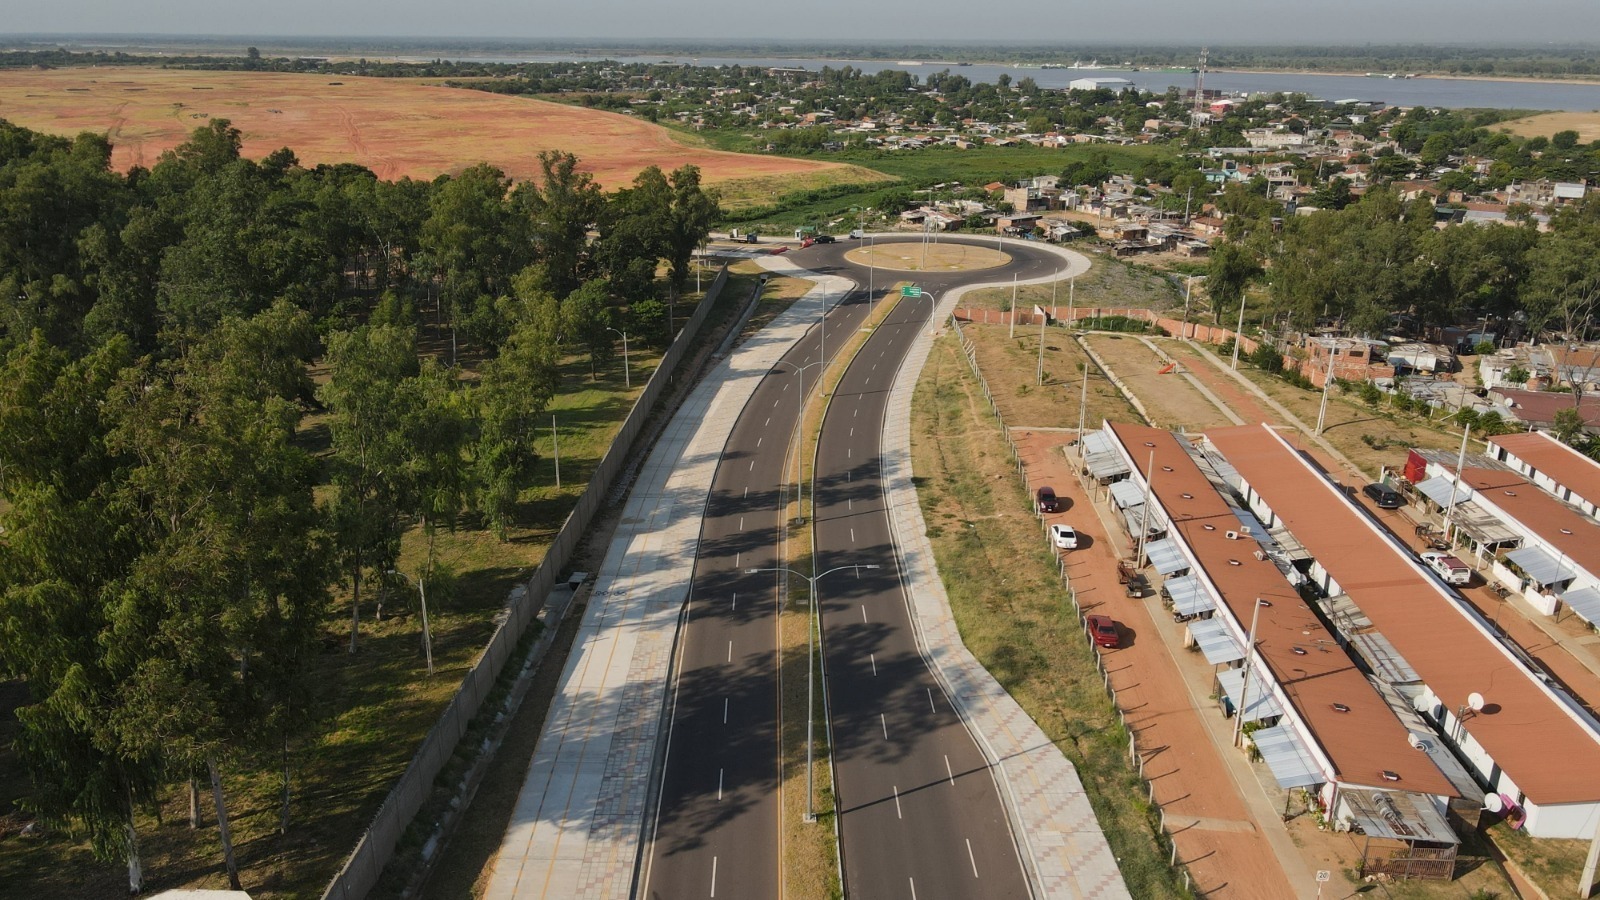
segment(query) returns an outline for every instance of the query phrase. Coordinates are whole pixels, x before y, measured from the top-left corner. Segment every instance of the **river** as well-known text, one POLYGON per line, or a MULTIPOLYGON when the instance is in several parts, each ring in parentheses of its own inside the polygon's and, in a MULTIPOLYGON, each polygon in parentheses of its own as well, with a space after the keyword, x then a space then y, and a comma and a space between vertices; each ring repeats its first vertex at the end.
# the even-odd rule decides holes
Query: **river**
MULTIPOLYGON (((1380 101, 1388 105, 1576 111, 1600 111, 1600 83, 1590 84, 1438 78, 1395 79, 1346 75, 1210 71, 1205 80, 1206 89, 1252 93, 1302 93, 1319 99, 1380 101)), ((946 68, 975 82, 992 83, 1005 73, 1015 81, 1030 77, 1043 88, 1065 88, 1073 79, 1089 77, 1124 78, 1140 89, 1161 93, 1169 87, 1193 88, 1196 75, 1183 71, 1092 69, 1042 69, 1037 67, 984 64, 961 66, 952 63, 916 61, 734 57, 614 56, 533 53, 520 57, 456 57, 497 62, 545 62, 608 58, 631 63, 669 62, 708 66, 732 65, 818 69, 825 65, 836 67, 848 65, 871 73, 887 69, 902 69, 922 78, 946 68)), ((419 60, 434 57, 404 57, 419 60)))

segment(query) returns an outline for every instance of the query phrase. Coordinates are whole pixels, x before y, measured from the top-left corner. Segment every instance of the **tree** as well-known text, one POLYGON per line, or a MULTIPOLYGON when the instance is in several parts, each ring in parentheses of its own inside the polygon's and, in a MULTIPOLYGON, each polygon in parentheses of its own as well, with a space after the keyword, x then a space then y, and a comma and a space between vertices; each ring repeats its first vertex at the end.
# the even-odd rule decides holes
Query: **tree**
POLYGON ((477 434, 472 450, 472 473, 473 507, 503 541, 518 497, 537 457, 532 448, 543 413, 559 385, 559 335, 561 313, 554 297, 529 291, 524 297, 518 322, 498 355, 484 366, 482 377, 471 393, 477 420, 477 434))
POLYGON ((1235 242, 1221 242, 1214 247, 1207 265, 1207 290, 1212 303, 1213 320, 1217 321, 1223 308, 1242 302, 1244 291, 1249 282, 1261 273, 1261 268, 1254 256, 1248 249, 1235 242))
POLYGON ((1554 415, 1552 431, 1556 438, 1566 444, 1577 447, 1586 439, 1585 428, 1585 421, 1578 407, 1559 409, 1554 415))
POLYGON ((562 298, 581 284, 589 230, 600 218, 605 199, 590 175, 577 169, 578 161, 573 154, 557 151, 541 151, 539 158, 542 176, 539 187, 524 185, 516 192, 516 201, 530 221, 530 232, 539 257, 545 266, 550 289, 562 298))
POLYGON ((338 558, 352 586, 350 652, 357 650, 360 622, 361 585, 369 565, 389 569, 398 552, 404 450, 401 431, 404 414, 397 395, 401 382, 418 371, 414 330, 387 325, 365 326, 329 336, 326 358, 331 378, 317 392, 317 398, 329 408, 332 442, 331 479, 335 489, 331 512, 338 558))
POLYGON ((672 191, 671 210, 665 234, 665 255, 669 269, 669 277, 674 294, 683 290, 690 274, 690 264, 695 249, 705 241, 711 227, 721 214, 716 193, 702 190, 700 169, 693 165, 685 165, 671 173, 670 182, 672 191))
POLYGON ((562 306, 565 333, 581 344, 590 352, 591 379, 595 379, 596 365, 610 360, 614 354, 613 338, 611 332, 612 318, 607 287, 603 281, 591 280, 567 297, 562 306))

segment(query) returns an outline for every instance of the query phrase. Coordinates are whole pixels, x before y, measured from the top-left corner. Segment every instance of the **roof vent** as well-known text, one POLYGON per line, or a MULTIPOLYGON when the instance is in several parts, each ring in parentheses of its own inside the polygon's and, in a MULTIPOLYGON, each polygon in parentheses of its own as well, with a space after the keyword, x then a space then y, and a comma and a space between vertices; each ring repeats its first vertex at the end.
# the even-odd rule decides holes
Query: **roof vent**
POLYGON ((1516 492, 1512 490, 1506 490, 1503 492, 1505 496, 1513 497, 1517 496, 1516 492))
POLYGON ((1202 526, 1204 530, 1209 531, 1215 531, 1217 527, 1213 524, 1209 523, 1204 523, 1202 526))
POLYGON ((1148 447, 1152 447, 1152 448, 1156 446, 1154 442, 1150 441, 1145 441, 1144 446, 1148 447))
POLYGON ((1236 559, 1229 559, 1228 561, 1229 565, 1238 566, 1243 565, 1240 561, 1236 559))
POLYGON ((1397 773, 1391 770, 1383 770, 1379 773, 1385 781, 1397 782, 1401 780, 1401 776, 1397 773))
POLYGON ((1229 530, 1225 532, 1225 537, 1230 540, 1236 540, 1240 537, 1239 532, 1233 530, 1229 530))
POLYGON ((1161 467, 1164 472, 1172 473, 1175 470, 1170 466, 1165 465, 1161 467))
POLYGON ((1332 709, 1337 712, 1344 713, 1350 712, 1351 708, 1345 704, 1336 702, 1332 704, 1332 709))
POLYGON ((1185 492, 1180 495, 1183 499, 1190 500, 1194 499, 1193 494, 1185 492))
POLYGON ((1559 532, 1565 535, 1569 535, 1573 534, 1572 530, 1565 528, 1561 528, 1559 532))
POLYGON ((1300 656, 1308 655, 1308 651, 1301 647, 1297 646, 1292 647, 1292 652, 1297 655, 1302 655, 1300 656))

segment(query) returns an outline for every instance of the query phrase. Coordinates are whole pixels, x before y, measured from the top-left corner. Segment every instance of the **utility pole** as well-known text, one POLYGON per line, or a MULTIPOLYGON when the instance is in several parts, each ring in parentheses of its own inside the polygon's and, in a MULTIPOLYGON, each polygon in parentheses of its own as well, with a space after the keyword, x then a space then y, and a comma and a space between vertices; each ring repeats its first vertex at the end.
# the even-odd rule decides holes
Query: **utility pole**
POLYGON ((1036 376, 1036 385, 1042 386, 1044 353, 1045 339, 1045 332, 1047 317, 1040 308, 1040 328, 1038 362, 1036 376))
POLYGON ((1013 292, 1011 300, 1009 338, 1014 338, 1015 334, 1015 325, 1017 314, 1018 284, 1017 280, 1018 276, 1014 273, 1013 284, 1013 292))
POLYGON ((1240 703, 1240 707, 1236 712, 1236 719, 1231 744, 1237 748, 1245 714, 1249 704, 1248 692, 1251 672, 1255 666, 1254 657, 1255 638, 1260 608, 1268 603, 1257 596, 1253 607, 1251 623, 1247 642, 1240 703))
POLYGON ((607 326, 607 330, 620 334, 623 344, 625 371, 625 387, 631 388, 631 369, 629 360, 628 337, 625 332, 613 327, 607 326))
POLYGON ((1195 276, 1191 275, 1186 278, 1185 302, 1183 322, 1183 331, 1182 338, 1189 341, 1191 337, 1189 326, 1190 307, 1192 295, 1192 288, 1195 276))
POLYGON ((1242 339, 1242 331, 1245 309, 1245 301, 1242 295, 1240 301, 1240 307, 1238 323, 1235 334, 1231 368, 1236 371, 1238 364, 1240 343, 1242 339))
POLYGON ((1146 473, 1146 482, 1136 561, 1137 566, 1141 568, 1146 564, 1145 552, 1149 530, 1148 526, 1153 489, 1153 464, 1154 450, 1149 455, 1146 473))
POLYGON ((1315 433, 1319 435, 1323 433, 1327 407, 1333 378, 1335 352, 1337 345, 1337 338, 1331 339, 1327 347, 1328 361, 1316 429, 1315 433))
POLYGON ((1460 494, 1460 485, 1464 472, 1465 458, 1470 432, 1470 426, 1463 425, 1463 435, 1453 480, 1451 497, 1444 513, 1444 537, 1446 541, 1451 541, 1452 521, 1453 511, 1457 504, 1457 499, 1460 494))

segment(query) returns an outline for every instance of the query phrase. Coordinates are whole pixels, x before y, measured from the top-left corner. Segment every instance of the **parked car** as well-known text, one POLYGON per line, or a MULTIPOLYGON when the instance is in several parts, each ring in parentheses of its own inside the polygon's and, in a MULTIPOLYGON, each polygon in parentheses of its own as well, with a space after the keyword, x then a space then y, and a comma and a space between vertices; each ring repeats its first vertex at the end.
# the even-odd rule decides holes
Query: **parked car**
POLYGON ((808 236, 801 241, 800 249, 804 249, 809 247, 818 242, 816 238, 810 237, 808 236))
POLYGON ((790 249, 787 245, 780 245, 769 251, 769 255, 777 255, 785 253, 790 249))
POLYGON ((1042 486, 1036 490, 1036 509, 1040 514, 1061 512, 1061 503, 1051 486, 1042 486))
POLYGON ((829 244, 836 243, 836 236, 825 234, 820 234, 815 237, 814 242, 818 244, 829 244))
POLYGON ((1363 488, 1363 492, 1381 509, 1395 509, 1404 505, 1404 498, 1395 488, 1383 483, 1372 483, 1363 488))
POLYGON ((852 229, 849 236, 852 240, 858 240, 864 238, 864 233, 862 229, 852 229))
POLYGON ((1421 553, 1421 559, 1448 583, 1454 585, 1466 585, 1470 583, 1472 578, 1472 568, 1458 558, 1444 552, 1433 551, 1421 553))
POLYGON ((1090 615, 1086 617, 1087 627, 1093 643, 1097 646, 1105 648, 1116 648, 1120 646, 1120 637, 1118 625, 1114 620, 1107 616, 1101 615, 1090 615))
POLYGON ((1049 530, 1055 547, 1061 549, 1077 549, 1079 544, 1078 534, 1072 526, 1059 523, 1051 525, 1049 530))

